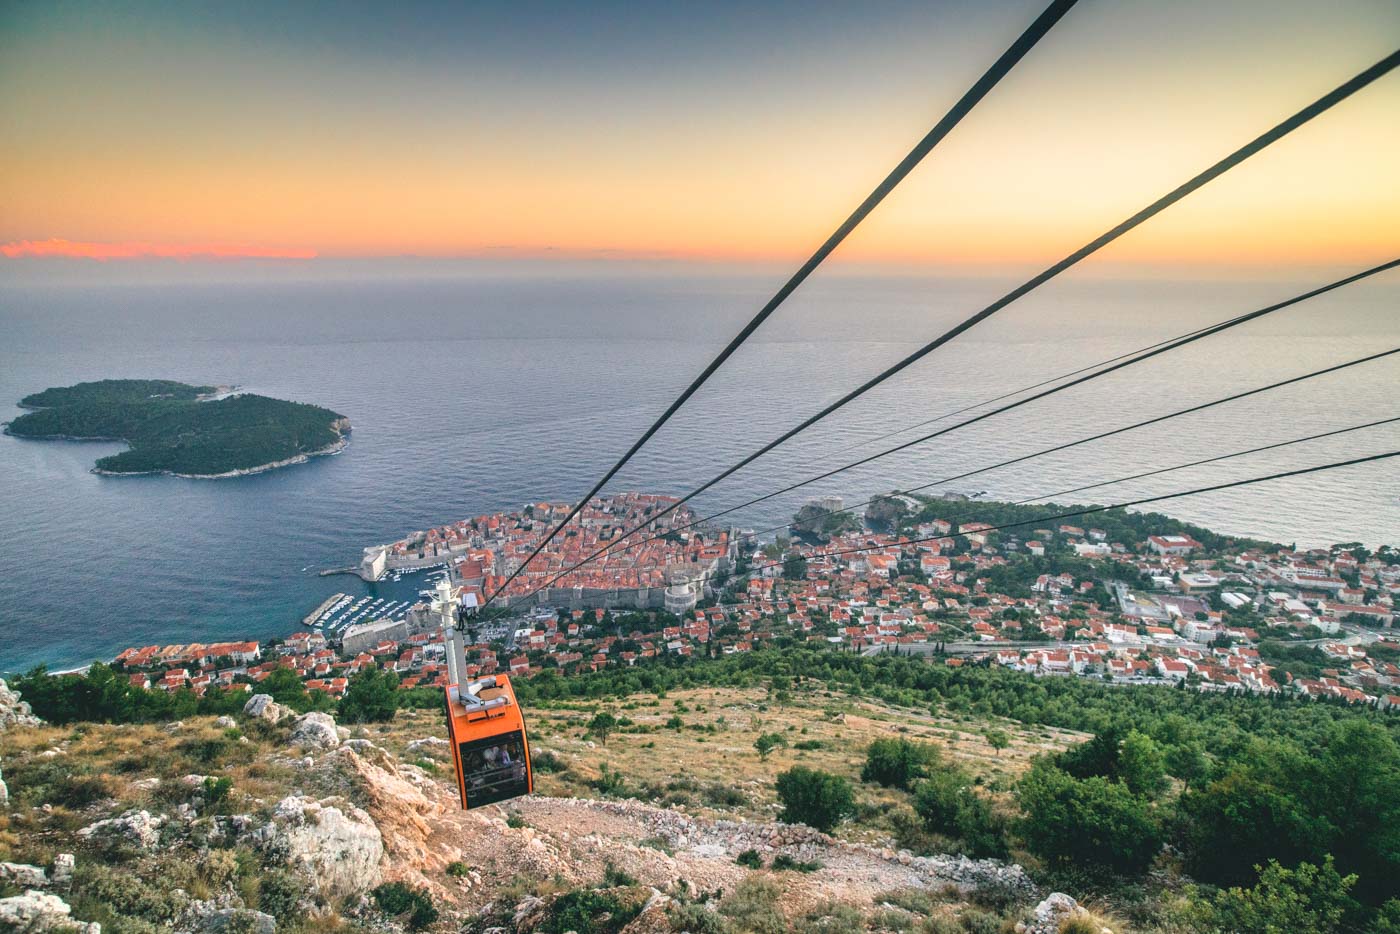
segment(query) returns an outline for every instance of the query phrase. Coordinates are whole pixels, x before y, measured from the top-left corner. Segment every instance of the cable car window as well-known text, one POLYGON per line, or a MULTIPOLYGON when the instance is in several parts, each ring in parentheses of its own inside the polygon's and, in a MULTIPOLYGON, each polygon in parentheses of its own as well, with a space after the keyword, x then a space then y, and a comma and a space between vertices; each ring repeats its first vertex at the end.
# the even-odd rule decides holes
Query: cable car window
POLYGON ((518 731, 461 744, 459 748, 468 807, 476 807, 527 794, 530 790, 525 758, 524 735, 518 731))

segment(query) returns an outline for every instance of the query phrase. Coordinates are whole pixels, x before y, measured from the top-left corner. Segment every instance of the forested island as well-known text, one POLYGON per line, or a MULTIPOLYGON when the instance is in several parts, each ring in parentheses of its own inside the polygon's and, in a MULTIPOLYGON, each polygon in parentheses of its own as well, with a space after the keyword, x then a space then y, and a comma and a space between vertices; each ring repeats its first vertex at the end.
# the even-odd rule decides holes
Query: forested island
POLYGON ((131 449, 97 460, 94 472, 111 475, 163 474, 199 478, 216 478, 250 474, 305 461, 312 456, 339 452, 346 444, 350 426, 345 416, 322 407, 250 394, 221 395, 228 387, 197 386, 166 380, 105 380, 49 389, 23 398, 19 405, 32 410, 5 425, 5 433, 21 438, 124 441, 131 449))

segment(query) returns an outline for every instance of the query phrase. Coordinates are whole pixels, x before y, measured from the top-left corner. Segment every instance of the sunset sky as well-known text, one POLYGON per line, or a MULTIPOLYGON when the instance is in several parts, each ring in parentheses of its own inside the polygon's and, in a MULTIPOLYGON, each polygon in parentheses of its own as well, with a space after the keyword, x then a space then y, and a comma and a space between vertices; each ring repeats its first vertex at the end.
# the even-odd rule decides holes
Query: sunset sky
MULTIPOLYGON (((35 256, 512 257, 561 256, 786 261, 810 252, 1045 5, 1041 0, 900 3, 119 3, 0 3, 0 265, 35 256)), ((1393 0, 1083 0, 840 250, 840 261, 963 266, 1056 259, 1400 46, 1400 5, 1393 0)), ((1361 264, 1392 257, 1400 240, 1400 69, 1108 249, 1097 262, 1240 266, 1361 264)))

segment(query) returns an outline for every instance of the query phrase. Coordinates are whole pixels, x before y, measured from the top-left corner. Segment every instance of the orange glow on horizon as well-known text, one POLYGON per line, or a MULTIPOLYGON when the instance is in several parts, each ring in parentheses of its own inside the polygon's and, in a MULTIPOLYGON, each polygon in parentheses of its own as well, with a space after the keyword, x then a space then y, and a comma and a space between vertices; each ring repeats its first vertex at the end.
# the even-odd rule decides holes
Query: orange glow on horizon
POLYGON ((82 258, 100 261, 155 258, 185 260, 196 259, 313 259, 319 254, 313 249, 293 247, 268 247, 243 244, 211 243, 181 244, 138 241, 110 242, 75 241, 58 238, 37 241, 23 240, 0 244, 0 253, 9 258, 82 258))

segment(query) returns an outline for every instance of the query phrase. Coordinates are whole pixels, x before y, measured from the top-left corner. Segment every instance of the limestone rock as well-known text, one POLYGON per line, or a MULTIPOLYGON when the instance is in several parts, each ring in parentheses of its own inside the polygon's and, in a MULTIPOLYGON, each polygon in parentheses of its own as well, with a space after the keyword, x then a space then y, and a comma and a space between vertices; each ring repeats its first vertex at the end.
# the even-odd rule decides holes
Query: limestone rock
POLYGON ((276 806, 272 822, 260 831, 264 848, 282 859, 299 872, 327 899, 358 895, 381 881, 379 865, 385 853, 381 833, 367 813, 341 799, 316 800, 299 794, 282 799, 276 806))
POLYGON ((5 807, 8 805, 9 795, 7 786, 3 780, 2 774, 0 776, 0 807, 5 807))
POLYGON ((0 900, 0 930, 18 932, 22 934, 44 934, 48 932, 62 932, 66 934, 101 934, 100 924, 72 920, 70 906, 58 896, 30 889, 22 895, 0 900))
POLYGON ((70 853, 60 853, 55 858, 51 870, 51 884, 56 887, 66 887, 71 884, 75 868, 75 856, 70 853))
POLYGON ((215 721, 215 726, 216 726, 222 729, 231 729, 236 727, 237 725, 236 721, 231 717, 226 715, 218 717, 215 721))
POLYGON ((517 930, 527 929, 543 917, 547 902, 538 897, 528 895, 514 907, 512 923, 517 930))
POLYGON ((21 888, 40 888, 47 887, 49 881, 46 871, 41 867, 28 864, 8 862, 0 862, 0 882, 8 883, 21 888))
POLYGON ((375 748, 362 753, 343 747, 326 759, 356 786, 364 796, 365 807, 381 834, 385 852, 396 866, 440 873, 449 859, 431 842, 432 830, 429 820, 443 813, 442 805, 423 794, 423 789, 411 781, 412 772, 381 749, 375 748))
POLYGON ((144 810, 127 813, 119 817, 99 821, 85 827, 78 831, 79 837, 102 842, 127 844, 142 850, 154 849, 160 843, 160 829, 166 819, 162 816, 154 816, 144 810))
POLYGON ((339 746, 341 741, 334 719, 328 714, 321 712, 311 712, 296 718, 291 737, 291 743, 306 749, 331 749, 339 746))
POLYGON ((1079 906, 1075 899, 1063 893, 1056 892, 1050 894, 1036 906, 1029 921, 1019 925, 1017 929, 1024 934, 1057 934, 1064 922, 1069 918, 1085 913, 1085 909, 1079 906))
POLYGON ((211 900, 192 902, 181 918, 176 930, 193 934, 220 934, 224 932, 237 932, 241 934, 276 934, 276 921, 274 917, 263 912, 225 904, 221 901, 211 900))
POLYGON ((415 740, 409 743, 406 750, 410 755, 427 756, 446 756, 450 754, 450 745, 447 739, 439 737, 429 737, 415 740))
POLYGON ((0 732, 11 726, 37 726, 43 722, 33 714, 29 704, 21 699, 19 693, 9 688, 4 680, 0 678, 0 732))
POLYGON ((278 723, 292 712, 282 705, 276 703, 269 694, 256 694, 251 697, 244 706, 244 714, 253 718, 265 720, 271 723, 278 723))

